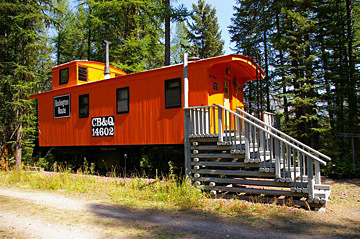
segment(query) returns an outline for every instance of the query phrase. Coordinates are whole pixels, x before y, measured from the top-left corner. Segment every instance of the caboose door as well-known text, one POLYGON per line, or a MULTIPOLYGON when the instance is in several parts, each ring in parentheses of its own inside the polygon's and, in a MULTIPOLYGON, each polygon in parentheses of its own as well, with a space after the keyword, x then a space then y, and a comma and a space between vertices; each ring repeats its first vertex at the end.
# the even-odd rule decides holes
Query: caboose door
MULTIPOLYGON (((225 78, 224 79, 224 106, 229 109, 230 109, 230 88, 229 79, 225 78)), ((230 127, 230 117, 226 117, 226 122, 227 120, 226 125, 226 130, 230 130, 229 125, 230 127)))
POLYGON ((224 79, 224 106, 229 109, 230 109, 230 90, 229 86, 230 88, 229 80, 225 78, 224 79))

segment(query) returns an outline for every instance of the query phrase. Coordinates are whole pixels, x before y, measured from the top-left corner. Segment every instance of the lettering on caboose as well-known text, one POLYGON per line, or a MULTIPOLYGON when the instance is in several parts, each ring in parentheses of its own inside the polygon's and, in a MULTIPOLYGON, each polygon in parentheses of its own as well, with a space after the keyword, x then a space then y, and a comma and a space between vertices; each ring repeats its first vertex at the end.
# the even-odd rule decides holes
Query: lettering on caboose
POLYGON ((114 120, 114 116, 104 116, 102 117, 96 117, 92 118, 92 136, 95 137, 110 136, 114 136, 114 126, 115 128, 114 120))
POLYGON ((66 94, 68 95, 56 96, 54 98, 54 118, 63 118, 70 117, 70 94, 66 94))

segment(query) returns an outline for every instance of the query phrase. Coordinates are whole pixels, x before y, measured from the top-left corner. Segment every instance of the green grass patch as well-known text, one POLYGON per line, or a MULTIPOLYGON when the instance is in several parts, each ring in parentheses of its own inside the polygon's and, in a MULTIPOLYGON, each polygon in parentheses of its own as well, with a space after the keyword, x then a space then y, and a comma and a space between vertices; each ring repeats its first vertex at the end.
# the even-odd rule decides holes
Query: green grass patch
POLYGON ((240 217, 244 220, 250 219, 250 221, 257 217, 267 218, 275 216, 288 216, 299 215, 299 213, 294 214, 292 210, 288 210, 284 207, 273 205, 267 205, 237 200, 224 200, 220 199, 214 200, 210 199, 207 194, 200 191, 191 185, 190 181, 186 179, 180 179, 173 176, 165 177, 161 180, 157 178, 151 182, 147 179, 134 176, 134 177, 126 179, 95 177, 81 173, 73 174, 68 171, 63 171, 59 173, 49 173, 18 171, 10 171, 6 172, 0 172, 0 186, 8 186, 32 189, 36 189, 56 191, 64 191, 74 194, 79 194, 83 197, 100 200, 123 206, 128 206, 145 209, 157 209, 175 211, 192 211, 201 212, 233 217, 240 217))

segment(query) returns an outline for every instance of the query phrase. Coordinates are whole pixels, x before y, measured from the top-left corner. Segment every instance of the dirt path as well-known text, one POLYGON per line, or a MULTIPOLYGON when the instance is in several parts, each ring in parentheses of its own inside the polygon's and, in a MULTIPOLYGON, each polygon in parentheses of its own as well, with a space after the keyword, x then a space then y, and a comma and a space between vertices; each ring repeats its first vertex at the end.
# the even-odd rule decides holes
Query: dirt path
MULTIPOLYGON (((256 229, 243 222, 236 222, 226 219, 189 213, 172 213, 156 210, 138 210, 104 204, 97 201, 93 201, 67 197, 56 193, 49 193, 33 191, 24 191, 17 189, 0 188, 0 237, 9 238, 130 238, 332 238, 327 235, 323 236, 307 235, 306 231, 297 230, 293 231, 277 229, 271 230, 256 229)), ((340 238, 335 234, 333 238, 340 238)))

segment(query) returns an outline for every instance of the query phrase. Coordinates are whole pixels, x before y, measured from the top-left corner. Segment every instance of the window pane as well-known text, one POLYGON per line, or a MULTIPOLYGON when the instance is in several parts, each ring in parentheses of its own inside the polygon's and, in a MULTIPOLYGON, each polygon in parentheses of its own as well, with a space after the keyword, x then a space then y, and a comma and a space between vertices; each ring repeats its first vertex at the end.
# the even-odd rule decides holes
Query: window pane
POLYGON ((127 87, 123 88, 117 89, 116 96, 117 94, 117 113, 125 113, 129 112, 129 89, 130 88, 127 87))
POLYGON ((179 78, 175 79, 167 80, 165 82, 165 107, 168 108, 181 107, 181 79, 179 78))
POLYGON ((128 105, 127 100, 123 100, 118 102, 118 107, 117 111, 120 112, 128 112, 128 105))
POLYGON ((128 99, 128 91, 125 89, 120 90, 118 92, 118 96, 119 100, 124 100, 128 99))
POLYGON ((89 116, 89 95, 87 94, 85 95, 80 95, 79 98, 79 117, 81 118, 85 118, 89 116))
POLYGON ((60 72, 60 84, 67 84, 68 82, 68 68, 64 68, 66 69, 61 69, 60 72))
POLYGON ((84 67, 79 67, 78 70, 78 79, 81 81, 85 81, 86 83, 87 79, 88 69, 84 67))

